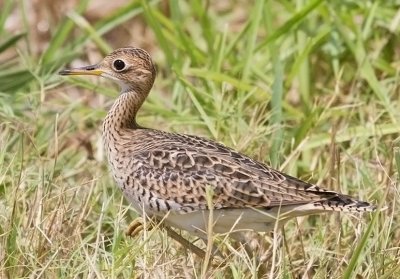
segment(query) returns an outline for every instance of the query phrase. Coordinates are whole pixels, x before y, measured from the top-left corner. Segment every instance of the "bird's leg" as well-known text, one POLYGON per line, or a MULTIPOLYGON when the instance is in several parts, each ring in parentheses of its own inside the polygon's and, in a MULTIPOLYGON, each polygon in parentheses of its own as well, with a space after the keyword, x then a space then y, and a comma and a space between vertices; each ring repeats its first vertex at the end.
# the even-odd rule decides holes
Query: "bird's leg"
POLYGON ((161 221, 161 224, 158 219, 154 217, 149 219, 149 221, 145 223, 143 217, 138 217, 132 221, 126 230, 125 234, 130 237, 136 237, 141 231, 146 230, 152 230, 158 222, 160 227, 166 230, 168 236, 170 237, 182 245, 183 247, 197 255, 199 257, 203 259, 205 258, 205 252, 201 249, 181 236, 172 229, 167 226, 163 225, 161 221))
POLYGON ((202 259, 206 258, 205 257, 205 252, 201 249, 180 235, 170 228, 166 226, 164 226, 164 228, 167 232, 168 236, 170 237, 181 244, 183 247, 192 252, 202 259))

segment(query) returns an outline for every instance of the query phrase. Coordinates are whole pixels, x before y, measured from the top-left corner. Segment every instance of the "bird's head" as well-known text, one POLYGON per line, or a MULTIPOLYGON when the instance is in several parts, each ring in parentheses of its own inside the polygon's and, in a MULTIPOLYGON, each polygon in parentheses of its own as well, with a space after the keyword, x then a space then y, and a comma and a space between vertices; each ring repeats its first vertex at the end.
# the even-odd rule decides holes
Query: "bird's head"
POLYGON ((100 63, 93 65, 77 68, 63 70, 58 73, 61 75, 93 75, 105 77, 116 81, 121 87, 121 91, 122 93, 130 91, 134 91, 138 93, 148 93, 153 85, 156 74, 155 66, 154 65, 149 54, 140 48, 127 47, 125 48, 120 48, 107 55, 100 63))

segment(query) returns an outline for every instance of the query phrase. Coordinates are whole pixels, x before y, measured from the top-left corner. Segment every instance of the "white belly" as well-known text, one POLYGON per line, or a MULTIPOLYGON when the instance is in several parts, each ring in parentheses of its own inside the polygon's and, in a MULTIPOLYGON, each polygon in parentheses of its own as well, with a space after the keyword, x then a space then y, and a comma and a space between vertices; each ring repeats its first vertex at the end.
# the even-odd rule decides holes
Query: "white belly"
POLYGON ((215 233, 228 233, 252 230, 262 232, 273 230, 276 220, 276 216, 275 212, 267 211, 261 211, 248 208, 250 209, 226 209, 214 210, 212 216, 210 216, 210 211, 206 210, 193 212, 184 214, 169 214, 165 221, 167 224, 177 228, 185 230, 202 238, 206 237, 208 225, 211 221, 213 227, 212 230, 215 233))
MULTIPOLYGON (((219 209, 213 211, 212 221, 213 231, 215 233, 227 233, 248 231, 265 232, 273 231, 276 225, 281 226, 290 218, 306 215, 323 212, 323 210, 314 207, 313 204, 304 204, 302 205, 291 205, 279 207, 275 207, 267 210, 263 210, 251 208, 233 209, 219 209)), ((166 223, 170 225, 190 232, 205 239, 210 218, 210 211, 206 210, 182 214, 173 214, 171 211, 166 219, 166 223)))

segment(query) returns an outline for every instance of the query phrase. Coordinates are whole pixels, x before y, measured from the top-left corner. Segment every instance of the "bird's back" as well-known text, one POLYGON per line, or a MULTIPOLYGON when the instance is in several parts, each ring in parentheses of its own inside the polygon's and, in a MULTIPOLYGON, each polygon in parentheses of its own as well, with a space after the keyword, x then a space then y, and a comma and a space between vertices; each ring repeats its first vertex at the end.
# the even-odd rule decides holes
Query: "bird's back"
POLYGON ((168 212, 181 214, 208 209, 207 196, 207 185, 212 191, 212 206, 216 209, 238 209, 245 208, 268 209, 275 207, 298 206, 304 216, 309 211, 372 211, 374 207, 365 202, 358 201, 348 196, 324 189, 282 173, 231 149, 221 144, 196 136, 174 134, 151 129, 125 130, 121 137, 116 159, 112 162, 114 174, 120 186, 128 198, 135 206, 156 214, 168 212), (115 162, 124 162, 122 167, 115 166, 115 162))

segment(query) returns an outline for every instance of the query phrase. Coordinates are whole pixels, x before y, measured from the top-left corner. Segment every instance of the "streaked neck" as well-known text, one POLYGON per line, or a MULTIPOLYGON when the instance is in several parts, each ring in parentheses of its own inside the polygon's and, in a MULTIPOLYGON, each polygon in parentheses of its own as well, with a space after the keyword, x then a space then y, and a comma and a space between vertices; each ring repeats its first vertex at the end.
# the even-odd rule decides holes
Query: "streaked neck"
POLYGON ((140 128, 136 122, 136 115, 139 109, 147 96, 147 94, 141 94, 131 90, 120 94, 107 114, 103 124, 103 136, 106 144, 118 144, 119 140, 122 136, 124 130, 129 129, 135 129, 140 128))

